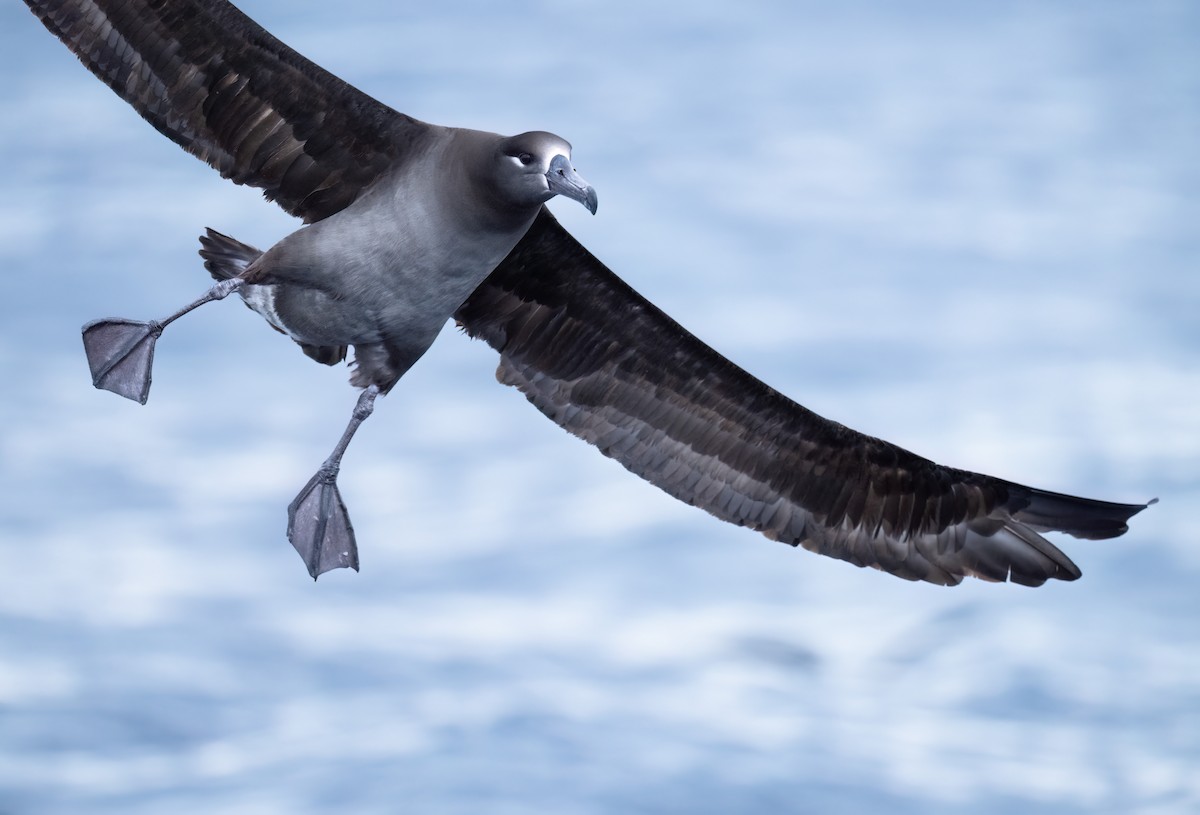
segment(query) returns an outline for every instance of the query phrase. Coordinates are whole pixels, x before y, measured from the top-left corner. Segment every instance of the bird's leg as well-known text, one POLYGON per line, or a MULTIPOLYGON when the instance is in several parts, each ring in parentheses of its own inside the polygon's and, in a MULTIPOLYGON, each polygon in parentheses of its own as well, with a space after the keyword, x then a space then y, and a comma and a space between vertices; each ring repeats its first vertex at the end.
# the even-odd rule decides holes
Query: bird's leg
POLYGON ((95 387, 111 391, 142 404, 146 403, 151 382, 151 371, 156 340, 168 324, 205 303, 223 298, 242 287, 242 278, 232 278, 219 282, 200 298, 160 321, 140 322, 124 319, 103 319, 90 322, 82 328, 84 346, 95 387))
POLYGON ((372 413, 375 398, 379 393, 379 386, 372 384, 362 391, 347 427, 334 450, 288 507, 288 539, 303 559, 310 575, 315 579, 324 572, 345 567, 359 569, 358 553, 352 525, 336 484, 336 480, 343 454, 361 423, 372 413))

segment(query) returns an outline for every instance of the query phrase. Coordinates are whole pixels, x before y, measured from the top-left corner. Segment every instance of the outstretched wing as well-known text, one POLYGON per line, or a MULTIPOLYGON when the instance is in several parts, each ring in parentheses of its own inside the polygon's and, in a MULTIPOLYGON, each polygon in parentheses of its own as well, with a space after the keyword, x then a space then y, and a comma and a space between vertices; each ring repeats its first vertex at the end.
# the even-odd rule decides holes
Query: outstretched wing
POLYGON ((386 107, 298 54, 224 0, 25 0, 36 15, 97 76, 163 134, 234 181, 259 188, 286 211, 311 223, 346 207, 367 186, 428 136, 431 127, 386 107))
POLYGON ((1094 501, 1046 492, 976 473, 948 468, 820 417, 762 383, 708 347, 635 292, 582 247, 544 209, 525 238, 455 315, 468 333, 485 340, 502 354, 497 378, 518 388, 549 418, 673 496, 735 524, 751 527, 774 539, 910 579, 957 585, 965 575, 1037 586, 1051 578, 1070 580, 1081 575, 1075 564, 1037 533, 1058 530, 1083 538, 1108 538, 1125 532, 1127 519, 1145 506, 1094 501))

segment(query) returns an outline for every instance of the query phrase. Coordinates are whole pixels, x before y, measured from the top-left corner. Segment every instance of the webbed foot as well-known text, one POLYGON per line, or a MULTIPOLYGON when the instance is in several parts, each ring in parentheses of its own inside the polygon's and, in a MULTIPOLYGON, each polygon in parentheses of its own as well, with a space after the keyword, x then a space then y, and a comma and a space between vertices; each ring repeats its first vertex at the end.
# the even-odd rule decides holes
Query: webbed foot
POLYGON ((348 567, 358 571, 359 563, 357 548, 352 525, 336 484, 336 480, 343 454, 359 426, 372 413, 374 401, 381 389, 373 383, 360 394, 348 426, 329 457, 291 503, 288 510, 288 539, 303 559, 310 575, 315 580, 322 573, 338 568, 348 567))
POLYGON ((82 329, 84 346, 95 387, 111 391, 142 404, 146 403, 150 386, 155 343, 166 326, 183 315, 208 302, 224 298, 245 284, 239 277, 220 281, 199 298, 161 321, 140 322, 121 318, 96 320, 88 323, 82 329))
POLYGON ((320 574, 334 569, 348 567, 358 571, 359 560, 353 527, 336 483, 337 470, 322 467, 305 486, 288 507, 288 539, 303 559, 310 575, 315 581, 320 574))
POLYGON ((160 322, 141 322, 124 319, 102 319, 90 322, 82 328, 82 335, 94 387, 107 390, 145 405, 150 387, 155 344, 164 327, 160 322))

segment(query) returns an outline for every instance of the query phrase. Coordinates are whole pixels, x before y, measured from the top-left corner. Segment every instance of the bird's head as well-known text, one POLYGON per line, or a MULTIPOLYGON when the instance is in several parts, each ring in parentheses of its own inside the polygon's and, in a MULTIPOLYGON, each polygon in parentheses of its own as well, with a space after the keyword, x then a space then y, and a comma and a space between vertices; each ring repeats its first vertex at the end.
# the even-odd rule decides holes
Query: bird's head
POLYGON ((500 142, 494 158, 497 184, 506 198, 519 205, 531 205, 544 203, 555 195, 562 195, 577 201, 595 215, 597 207, 596 191, 576 171, 571 162, 571 145, 559 136, 543 131, 533 131, 504 139, 500 142))

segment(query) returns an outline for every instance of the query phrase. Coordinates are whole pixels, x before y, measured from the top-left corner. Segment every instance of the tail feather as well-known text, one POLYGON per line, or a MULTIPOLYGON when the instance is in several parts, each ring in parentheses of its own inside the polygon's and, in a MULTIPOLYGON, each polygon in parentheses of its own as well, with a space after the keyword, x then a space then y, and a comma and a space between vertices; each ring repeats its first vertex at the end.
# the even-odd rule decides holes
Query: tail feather
POLYGON ((199 238, 202 247, 198 252, 204 260, 205 268, 213 278, 219 281, 233 278, 241 275, 251 263, 263 254, 260 250, 210 228, 206 228, 206 233, 199 238))
POLYGON ((1157 501, 1156 499, 1144 504, 1123 504, 1083 498, 1025 487, 1019 498, 1024 504, 1014 508, 1013 518, 1040 532, 1060 531, 1082 539, 1104 539, 1116 537, 1127 531, 1128 521, 1131 517, 1157 501))

